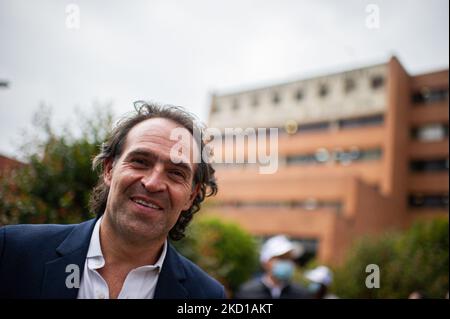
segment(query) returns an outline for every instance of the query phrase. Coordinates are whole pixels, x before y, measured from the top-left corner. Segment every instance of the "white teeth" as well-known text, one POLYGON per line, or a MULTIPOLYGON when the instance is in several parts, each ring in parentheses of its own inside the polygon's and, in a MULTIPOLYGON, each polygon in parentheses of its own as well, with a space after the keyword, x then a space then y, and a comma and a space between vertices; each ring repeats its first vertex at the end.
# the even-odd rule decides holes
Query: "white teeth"
POLYGON ((153 204, 140 199, 133 199, 133 201, 137 203, 147 207, 156 209, 160 209, 161 208, 153 204))

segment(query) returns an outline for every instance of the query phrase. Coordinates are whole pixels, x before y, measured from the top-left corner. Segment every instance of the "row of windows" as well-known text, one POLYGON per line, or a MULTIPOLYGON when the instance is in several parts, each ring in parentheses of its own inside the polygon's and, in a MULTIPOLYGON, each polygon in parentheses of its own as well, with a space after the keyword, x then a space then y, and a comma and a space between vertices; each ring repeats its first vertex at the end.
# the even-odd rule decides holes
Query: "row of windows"
POLYGON ((321 201, 313 198, 305 200, 301 201, 293 201, 283 202, 279 201, 273 202, 263 202, 265 201, 253 202, 249 201, 243 202, 238 201, 234 202, 228 202, 222 203, 219 205, 223 207, 244 208, 272 209, 288 208, 291 209, 297 209, 314 210, 322 208, 329 208, 336 209, 338 212, 342 207, 342 202, 337 202, 321 201))
MULTIPOLYGON (((346 94, 349 94, 357 88, 357 83, 355 79, 351 78, 346 78, 344 81, 343 89, 346 94)), ((380 75, 375 75, 370 80, 370 85, 373 90, 377 90, 384 86, 384 77, 380 75)), ((330 92, 330 86, 326 84, 320 84, 317 89, 317 95, 321 98, 325 98, 330 92)), ((271 102, 276 106, 281 102, 283 97, 280 92, 275 90, 272 94, 271 98, 271 102)), ((299 102, 305 98, 305 89, 300 88, 295 91, 292 97, 295 100, 299 102)), ((260 100, 258 95, 254 94, 251 99, 251 106, 256 107, 260 106, 260 100)), ((232 109, 237 111, 240 107, 239 99, 235 98, 232 103, 232 109)), ((219 107, 213 105, 212 112, 215 113, 219 111, 219 107)))
MULTIPOLYGON (((220 204, 221 207, 246 208, 276 209, 285 208, 296 209, 294 208, 309 210, 315 210, 323 208, 332 208, 338 211, 342 209, 342 202, 326 201, 321 201, 313 198, 301 201, 275 202, 242 202, 238 201, 234 202, 225 202, 220 204)), ((448 208, 449 204, 448 192, 443 194, 410 194, 408 197, 408 203, 410 208, 448 208)))
POLYGON ((304 154, 300 155, 288 156, 286 159, 288 165, 299 165, 321 164, 329 162, 336 162, 345 165, 351 164, 352 162, 363 161, 368 161, 379 160, 382 156, 382 149, 376 149, 360 150, 356 147, 346 150, 337 149, 330 151, 324 148, 319 149, 313 154, 304 154))
POLYGON ((291 121, 281 130, 289 134, 302 133, 314 132, 327 131, 333 126, 339 129, 343 129, 363 127, 376 126, 382 125, 384 122, 384 114, 378 114, 376 115, 347 119, 343 119, 339 120, 335 123, 329 121, 319 122, 310 123, 297 125, 294 121, 291 121))
POLYGON ((324 130, 328 130, 330 127, 331 123, 329 122, 317 122, 315 123, 310 123, 302 125, 300 125, 297 131, 300 133, 308 132, 312 132, 324 130))
MULTIPOLYGON (((329 162, 336 162, 345 165, 351 164, 352 162, 380 160, 382 156, 382 151, 378 149, 365 150, 361 151, 356 148, 347 151, 335 150, 331 152, 321 147, 315 154, 306 154, 290 156, 286 158, 287 165, 302 165, 321 164, 329 162)), ((412 160, 409 164, 409 168, 411 172, 441 172, 448 171, 450 166, 448 157, 447 159, 421 160, 412 160)), ((246 163, 234 164, 236 163, 220 163, 221 167, 229 166, 230 168, 238 166, 238 165, 245 166, 246 163)))
POLYGON ((418 91, 413 93, 411 98, 414 105, 415 104, 425 104, 443 101, 448 101, 449 95, 448 88, 432 89, 426 88, 426 87, 418 91))
POLYGON ((408 199, 408 203, 410 208, 431 208, 448 209, 449 205, 449 199, 448 194, 430 194, 426 195, 420 194, 413 194, 409 195, 408 199))
POLYGON ((350 119, 345 119, 339 120, 339 127, 342 128, 351 128, 369 126, 375 126, 383 124, 384 120, 384 116, 383 114, 379 114, 379 115, 350 119))
MULTIPOLYGON (((285 126, 286 127, 279 128, 279 133, 284 132, 291 135, 296 134, 311 133, 315 133, 329 130, 333 126, 339 129, 345 129, 363 127, 378 126, 384 124, 384 117, 382 113, 378 115, 374 115, 372 116, 338 120, 337 122, 333 122, 327 121, 302 124, 298 124, 294 121, 288 121, 285 126)), ((216 136, 213 138, 217 141, 218 140, 225 140, 226 135, 222 134, 221 136, 216 136)), ((256 128, 255 131, 256 137, 258 137, 258 131, 256 128)), ((269 131, 267 127, 266 133, 267 135, 269 131)), ((235 141, 233 132, 233 134, 233 144, 235 141)))

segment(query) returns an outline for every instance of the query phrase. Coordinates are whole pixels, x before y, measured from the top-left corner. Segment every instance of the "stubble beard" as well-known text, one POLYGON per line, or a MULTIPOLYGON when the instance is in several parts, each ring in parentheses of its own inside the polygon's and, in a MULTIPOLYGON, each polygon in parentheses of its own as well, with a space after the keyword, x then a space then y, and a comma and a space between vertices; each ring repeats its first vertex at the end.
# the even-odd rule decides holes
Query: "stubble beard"
MULTIPOLYGON (((159 241, 165 239, 168 231, 165 218, 159 218, 156 220, 142 216, 132 211, 127 202, 130 201, 127 197, 123 202, 112 206, 108 213, 109 221, 114 232, 125 242, 132 245, 145 245, 155 241, 159 241)), ((167 214, 164 210, 161 214, 167 214)))

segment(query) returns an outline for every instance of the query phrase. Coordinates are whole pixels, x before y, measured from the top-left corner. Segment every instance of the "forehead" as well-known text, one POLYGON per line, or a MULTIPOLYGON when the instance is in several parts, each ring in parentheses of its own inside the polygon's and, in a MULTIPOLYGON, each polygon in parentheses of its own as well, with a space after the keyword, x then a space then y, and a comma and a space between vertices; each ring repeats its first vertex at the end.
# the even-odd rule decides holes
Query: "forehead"
POLYGON ((191 162, 190 159, 193 153, 192 146, 196 145, 190 132, 181 125, 171 120, 163 118, 152 118, 143 121, 134 126, 127 135, 123 151, 124 155, 125 154, 136 149, 147 149, 157 154, 162 158, 166 160, 170 158, 171 150, 173 149, 177 150, 182 149, 184 154, 176 153, 180 156, 184 158, 184 160, 191 162), (184 137, 180 139, 180 133, 184 137))

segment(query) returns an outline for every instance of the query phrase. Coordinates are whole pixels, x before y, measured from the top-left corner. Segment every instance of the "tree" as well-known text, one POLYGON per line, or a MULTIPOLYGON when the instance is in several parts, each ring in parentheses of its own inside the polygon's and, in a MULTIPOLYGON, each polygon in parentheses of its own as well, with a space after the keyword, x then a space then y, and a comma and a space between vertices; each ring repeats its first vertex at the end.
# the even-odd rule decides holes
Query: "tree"
POLYGON ((258 266, 258 254, 257 245, 251 235, 242 229, 236 224, 228 222, 224 222, 217 218, 207 217, 197 217, 189 227, 187 231, 187 235, 185 239, 174 243, 177 249, 185 256, 190 259, 215 278, 219 280, 228 290, 234 291, 256 271, 258 266))
POLYGON ((91 168, 91 161, 93 157, 99 150, 99 146, 104 139, 111 126, 113 116, 109 107, 103 108, 96 106, 92 118, 79 116, 77 121, 81 132, 76 136, 69 128, 67 123, 59 134, 51 125, 51 113, 48 109, 40 108, 34 118, 36 132, 25 140, 22 147, 22 152, 25 158, 26 165, 16 170, 11 174, 2 178, 0 186, 0 224, 33 223, 75 223, 94 217, 88 210, 88 204, 90 192, 96 183, 98 176, 91 168))
POLYGON ((427 297, 434 298, 443 298, 449 289, 449 229, 448 219, 436 219, 428 222, 417 222, 407 231, 403 233, 395 233, 387 234, 378 239, 370 238, 364 238, 355 245, 343 265, 335 270, 335 280, 332 288, 340 297, 355 298, 407 298, 412 291, 419 291, 427 297), (365 281, 367 276, 366 267, 371 264, 378 265, 380 270, 380 288, 366 288, 365 281))

